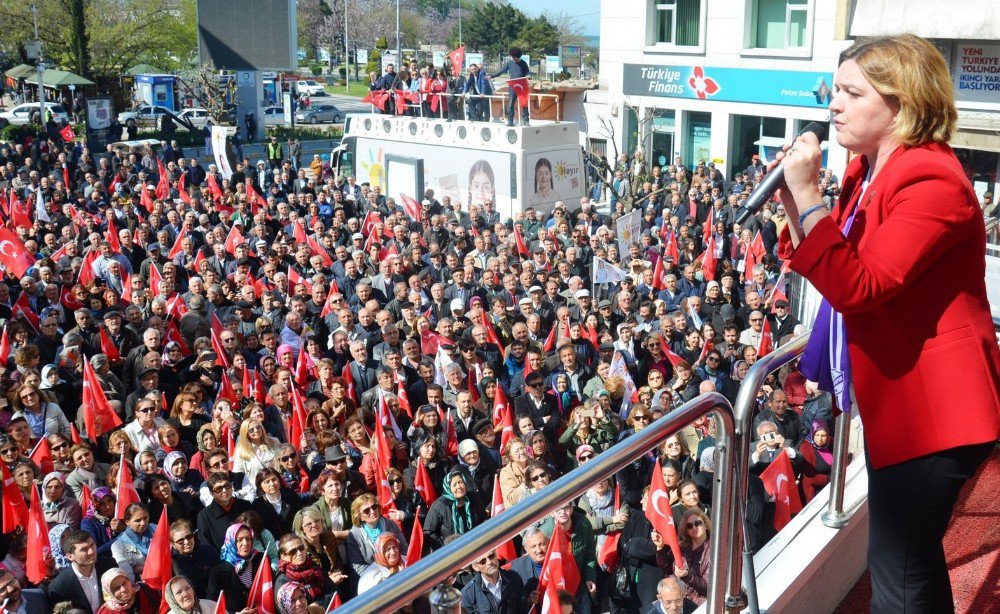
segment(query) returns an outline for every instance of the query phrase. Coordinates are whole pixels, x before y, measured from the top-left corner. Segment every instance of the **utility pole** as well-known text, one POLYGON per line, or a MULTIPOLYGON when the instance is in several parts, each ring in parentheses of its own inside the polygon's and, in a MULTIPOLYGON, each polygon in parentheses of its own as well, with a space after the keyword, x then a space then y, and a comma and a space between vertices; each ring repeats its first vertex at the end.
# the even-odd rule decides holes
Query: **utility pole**
POLYGON ((35 39, 33 43, 35 47, 37 76, 39 99, 40 122, 43 132, 46 126, 45 111, 45 95, 43 83, 43 75, 45 67, 41 51, 41 43, 38 31, 37 6, 33 3, 30 9, 33 15, 34 27, 34 35, 35 39))
POLYGON ((462 4, 461 0, 458 0, 458 17, 459 39, 459 47, 461 47, 463 38, 462 35, 462 4))
POLYGON ((345 57, 344 61, 346 94, 350 92, 350 59, 348 39, 348 9, 347 0, 344 0, 344 43, 345 57))
POLYGON ((396 60, 397 66, 402 63, 401 53, 400 24, 400 0, 396 0, 396 60))

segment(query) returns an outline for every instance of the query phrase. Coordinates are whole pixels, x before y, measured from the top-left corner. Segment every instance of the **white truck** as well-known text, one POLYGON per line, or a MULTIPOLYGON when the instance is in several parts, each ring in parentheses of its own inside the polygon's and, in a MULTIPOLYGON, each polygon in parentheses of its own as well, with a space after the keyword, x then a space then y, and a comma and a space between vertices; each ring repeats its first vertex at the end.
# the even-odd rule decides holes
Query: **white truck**
POLYGON ((421 201, 426 189, 433 189, 437 200, 445 196, 462 203, 463 211, 490 198, 504 221, 529 207, 550 213, 558 200, 573 208, 579 206, 579 199, 586 194, 586 173, 579 138, 579 125, 573 122, 533 121, 530 126, 508 127, 501 123, 471 122, 372 114, 347 115, 343 140, 331 155, 330 165, 339 176, 355 175, 359 184, 367 182, 382 187, 382 193, 401 202, 401 193, 421 201))

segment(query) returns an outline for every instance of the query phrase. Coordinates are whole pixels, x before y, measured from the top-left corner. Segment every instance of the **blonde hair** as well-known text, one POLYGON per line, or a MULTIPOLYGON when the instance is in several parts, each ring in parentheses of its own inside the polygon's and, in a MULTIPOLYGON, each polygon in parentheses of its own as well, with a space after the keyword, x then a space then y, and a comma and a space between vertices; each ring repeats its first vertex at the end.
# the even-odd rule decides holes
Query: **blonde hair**
POLYGON ((248 432, 251 427, 255 425, 259 427, 263 433, 264 443, 262 444, 271 449, 275 449, 279 444, 278 440, 270 436, 260 421, 253 419, 247 419, 241 424, 235 450, 236 455, 243 460, 247 461, 253 458, 255 454, 252 443, 249 438, 248 432))
POLYGON ((946 61, 938 49, 924 38, 911 34, 900 35, 874 37, 856 43, 841 53, 839 63, 854 59, 864 76, 879 93, 894 100, 900 107, 896 117, 894 135, 904 145, 913 146, 931 142, 948 143, 957 124, 957 111, 955 106, 953 84, 946 61))

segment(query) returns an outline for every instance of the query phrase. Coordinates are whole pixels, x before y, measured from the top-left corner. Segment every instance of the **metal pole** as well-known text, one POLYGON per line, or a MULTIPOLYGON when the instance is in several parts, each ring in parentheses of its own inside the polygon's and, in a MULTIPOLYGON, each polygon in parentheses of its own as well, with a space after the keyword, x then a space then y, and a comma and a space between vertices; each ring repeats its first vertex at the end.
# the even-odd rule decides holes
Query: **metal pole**
POLYGON ((44 133, 46 124, 45 117, 45 95, 43 83, 44 64, 41 52, 41 47, 38 30, 37 11, 37 6, 32 3, 31 10, 33 16, 35 41, 37 45, 38 55, 36 67, 37 69, 39 104, 40 120, 40 124, 44 133))
POLYGON ((344 40, 345 58, 344 62, 345 74, 345 91, 349 93, 350 89, 350 60, 348 38, 348 25, 347 0, 344 0, 344 40))
POLYGON ((452 585, 446 582, 439 585, 431 592, 429 600, 433 614, 460 614, 461 610, 461 593, 452 585))
POLYGON ((458 16, 459 38, 459 46, 461 46, 463 38, 462 33, 462 7, 461 0, 458 0, 458 16))
POLYGON ((400 0, 396 0, 396 60, 397 64, 400 64, 402 60, 401 55, 400 22, 400 0))
POLYGON ((846 471, 851 424, 851 411, 844 411, 836 419, 834 447, 834 462, 832 467, 829 486, 830 492, 827 509, 821 516, 821 520, 826 527, 839 529, 849 523, 850 515, 844 512, 843 507, 846 471))

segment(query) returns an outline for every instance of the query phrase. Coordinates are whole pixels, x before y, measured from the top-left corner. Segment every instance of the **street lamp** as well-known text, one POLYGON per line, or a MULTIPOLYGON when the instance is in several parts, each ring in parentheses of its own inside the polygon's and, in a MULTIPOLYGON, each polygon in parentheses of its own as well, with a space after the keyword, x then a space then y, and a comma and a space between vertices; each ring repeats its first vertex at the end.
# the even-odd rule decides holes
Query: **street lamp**
POLYGON ((39 38, 37 14, 37 6, 33 3, 30 9, 33 15, 35 40, 33 41, 37 62, 36 68, 37 70, 37 81, 39 97, 39 113, 40 124, 44 132, 46 124, 45 117, 45 95, 43 81, 43 74, 45 69, 45 65, 42 58, 41 47, 41 42, 39 38))

